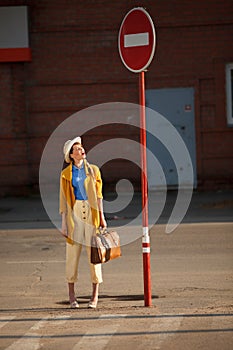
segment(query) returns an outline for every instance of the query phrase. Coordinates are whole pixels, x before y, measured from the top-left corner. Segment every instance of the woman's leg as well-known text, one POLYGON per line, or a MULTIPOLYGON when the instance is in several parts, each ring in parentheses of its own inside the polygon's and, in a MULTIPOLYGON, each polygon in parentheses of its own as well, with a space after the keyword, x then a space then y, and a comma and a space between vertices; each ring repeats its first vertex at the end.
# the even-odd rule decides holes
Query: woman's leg
POLYGON ((93 283, 92 286, 92 296, 90 301, 95 304, 97 305, 98 300, 99 288, 99 283, 93 283))
POLYGON ((102 264, 92 264, 91 261, 91 238, 94 233, 96 229, 91 225, 86 224, 86 228, 85 232, 86 244, 86 248, 90 270, 92 286, 92 293, 90 301, 88 305, 91 308, 95 308, 97 307, 99 291, 99 284, 103 282, 102 275, 102 264))
POLYGON ((102 264, 92 264, 91 261, 91 248, 90 246, 86 246, 86 248, 88 259, 90 269, 91 279, 92 284, 99 284, 103 282, 102 273, 102 264))
POLYGON ((78 274, 78 269, 79 263, 82 247, 82 245, 84 238, 85 225, 82 219, 81 220, 83 209, 83 201, 76 201, 74 205, 73 211, 74 217, 74 232, 73 234, 74 244, 68 244, 67 242, 66 249, 66 278, 68 282, 69 299, 71 304, 75 302, 76 300, 74 286, 75 282, 77 282, 78 274))
POLYGON ((69 297, 70 303, 74 302, 76 300, 75 295, 74 287, 74 283, 68 283, 69 297))
POLYGON ((67 243, 66 248, 66 277, 68 284, 69 297, 70 303, 74 302, 76 300, 75 295, 74 287, 74 283, 77 282, 78 276, 78 268, 80 256, 81 255, 82 245, 80 244, 71 244, 67 243))
POLYGON ((96 228, 93 224, 91 208, 89 204, 90 203, 85 202, 86 207, 85 210, 85 240, 86 248, 90 270, 92 286, 92 295, 89 303, 88 306, 92 308, 96 308, 98 300, 99 286, 99 284, 103 282, 102 275, 102 265, 100 264, 92 264, 91 261, 91 241, 92 235, 96 233, 96 228))

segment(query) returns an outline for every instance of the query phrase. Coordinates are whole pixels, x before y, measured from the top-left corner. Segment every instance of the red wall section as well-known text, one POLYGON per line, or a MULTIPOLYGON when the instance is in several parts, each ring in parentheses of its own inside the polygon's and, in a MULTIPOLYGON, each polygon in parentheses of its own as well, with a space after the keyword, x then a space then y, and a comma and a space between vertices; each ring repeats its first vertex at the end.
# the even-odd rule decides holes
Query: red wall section
MULTIPOLYGON (((30 44, 32 58, 31 62, 0 63, 0 142, 2 153, 0 157, 0 177, 1 195, 25 194, 38 191, 38 177, 40 158, 45 144, 50 135, 59 124, 75 112, 99 103, 120 101, 138 103, 138 76, 130 72, 123 66, 118 53, 117 38, 120 25, 126 13, 136 5, 134 1, 121 0, 110 2, 106 0, 55 0, 32 0, 28 1, 12 0, 0 0, 0 6, 28 5, 30 44)), ((150 89, 191 86, 195 88, 195 114, 198 187, 203 189, 232 187, 233 183, 232 169, 233 129, 227 126, 226 114, 225 75, 225 64, 233 61, 233 6, 231 0, 180 1, 142 0, 139 6, 145 6, 155 23, 157 36, 157 46, 155 56, 146 75, 146 88, 150 89)), ((104 175, 107 187, 115 176, 115 166, 106 168, 104 175)), ((118 161, 117 166, 122 166, 122 176, 130 174, 129 165, 118 161)), ((132 181, 140 188, 140 174, 135 171, 132 175, 132 181)), ((97 140, 101 140, 103 136, 99 130, 95 136, 97 140)), ((138 140, 138 134, 135 130, 131 137, 138 140)))

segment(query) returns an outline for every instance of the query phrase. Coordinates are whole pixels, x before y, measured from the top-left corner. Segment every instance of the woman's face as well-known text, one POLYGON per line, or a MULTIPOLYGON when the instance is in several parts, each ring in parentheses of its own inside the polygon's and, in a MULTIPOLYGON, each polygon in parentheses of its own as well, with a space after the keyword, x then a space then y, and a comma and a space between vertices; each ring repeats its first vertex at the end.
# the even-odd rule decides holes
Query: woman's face
POLYGON ((77 143, 75 143, 72 148, 70 155, 70 159, 71 158, 75 161, 79 161, 86 158, 86 154, 84 149, 82 145, 77 143))

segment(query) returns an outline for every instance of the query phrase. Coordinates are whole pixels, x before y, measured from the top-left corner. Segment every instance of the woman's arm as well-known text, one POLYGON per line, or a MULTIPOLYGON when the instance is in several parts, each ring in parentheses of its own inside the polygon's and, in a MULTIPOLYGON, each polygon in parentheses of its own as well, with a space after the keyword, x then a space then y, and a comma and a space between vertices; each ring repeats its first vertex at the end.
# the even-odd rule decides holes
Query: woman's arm
POLYGON ((62 212, 64 213, 61 213, 62 217, 62 229, 61 227, 62 234, 63 236, 68 237, 67 223, 66 218, 66 213, 62 212))
POLYGON ((106 228, 107 226, 107 225, 104 214, 103 209, 103 202, 102 198, 97 198, 98 206, 99 213, 100 219, 100 225, 102 228, 106 228))
POLYGON ((96 187, 97 201, 98 208, 100 221, 100 227, 106 228, 107 226, 107 225, 104 214, 103 207, 103 202, 102 197, 103 199, 102 192, 102 180, 100 171, 98 167, 94 165, 93 169, 95 176, 96 187))

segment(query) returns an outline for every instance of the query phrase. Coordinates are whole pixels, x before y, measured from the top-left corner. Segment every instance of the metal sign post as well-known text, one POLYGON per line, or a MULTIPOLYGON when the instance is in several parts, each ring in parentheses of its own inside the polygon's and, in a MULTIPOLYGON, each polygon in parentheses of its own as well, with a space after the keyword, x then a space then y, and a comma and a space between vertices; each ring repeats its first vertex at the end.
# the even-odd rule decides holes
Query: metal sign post
POLYGON ((142 199, 142 224, 143 228, 142 245, 143 261, 144 283, 144 300, 145 306, 152 306, 151 284, 150 263, 150 240, 148 224, 148 193, 147 170, 146 143, 146 124, 145 101, 145 75, 144 71, 139 74, 139 90, 140 112, 140 131, 141 153, 141 177, 142 199))
POLYGON ((143 262, 144 284, 144 302, 145 306, 151 306, 152 304, 150 265, 150 240, 148 224, 148 194, 147 171, 146 146, 146 123, 145 100, 145 71, 153 59, 155 49, 156 39, 154 26, 151 18, 144 8, 139 7, 133 9, 127 13, 121 25, 119 33, 118 42, 119 51, 122 61, 126 68, 135 73, 140 73, 139 78, 139 92, 140 114, 140 132, 141 154, 141 176, 142 198, 142 223, 143 229, 142 242, 143 262))

